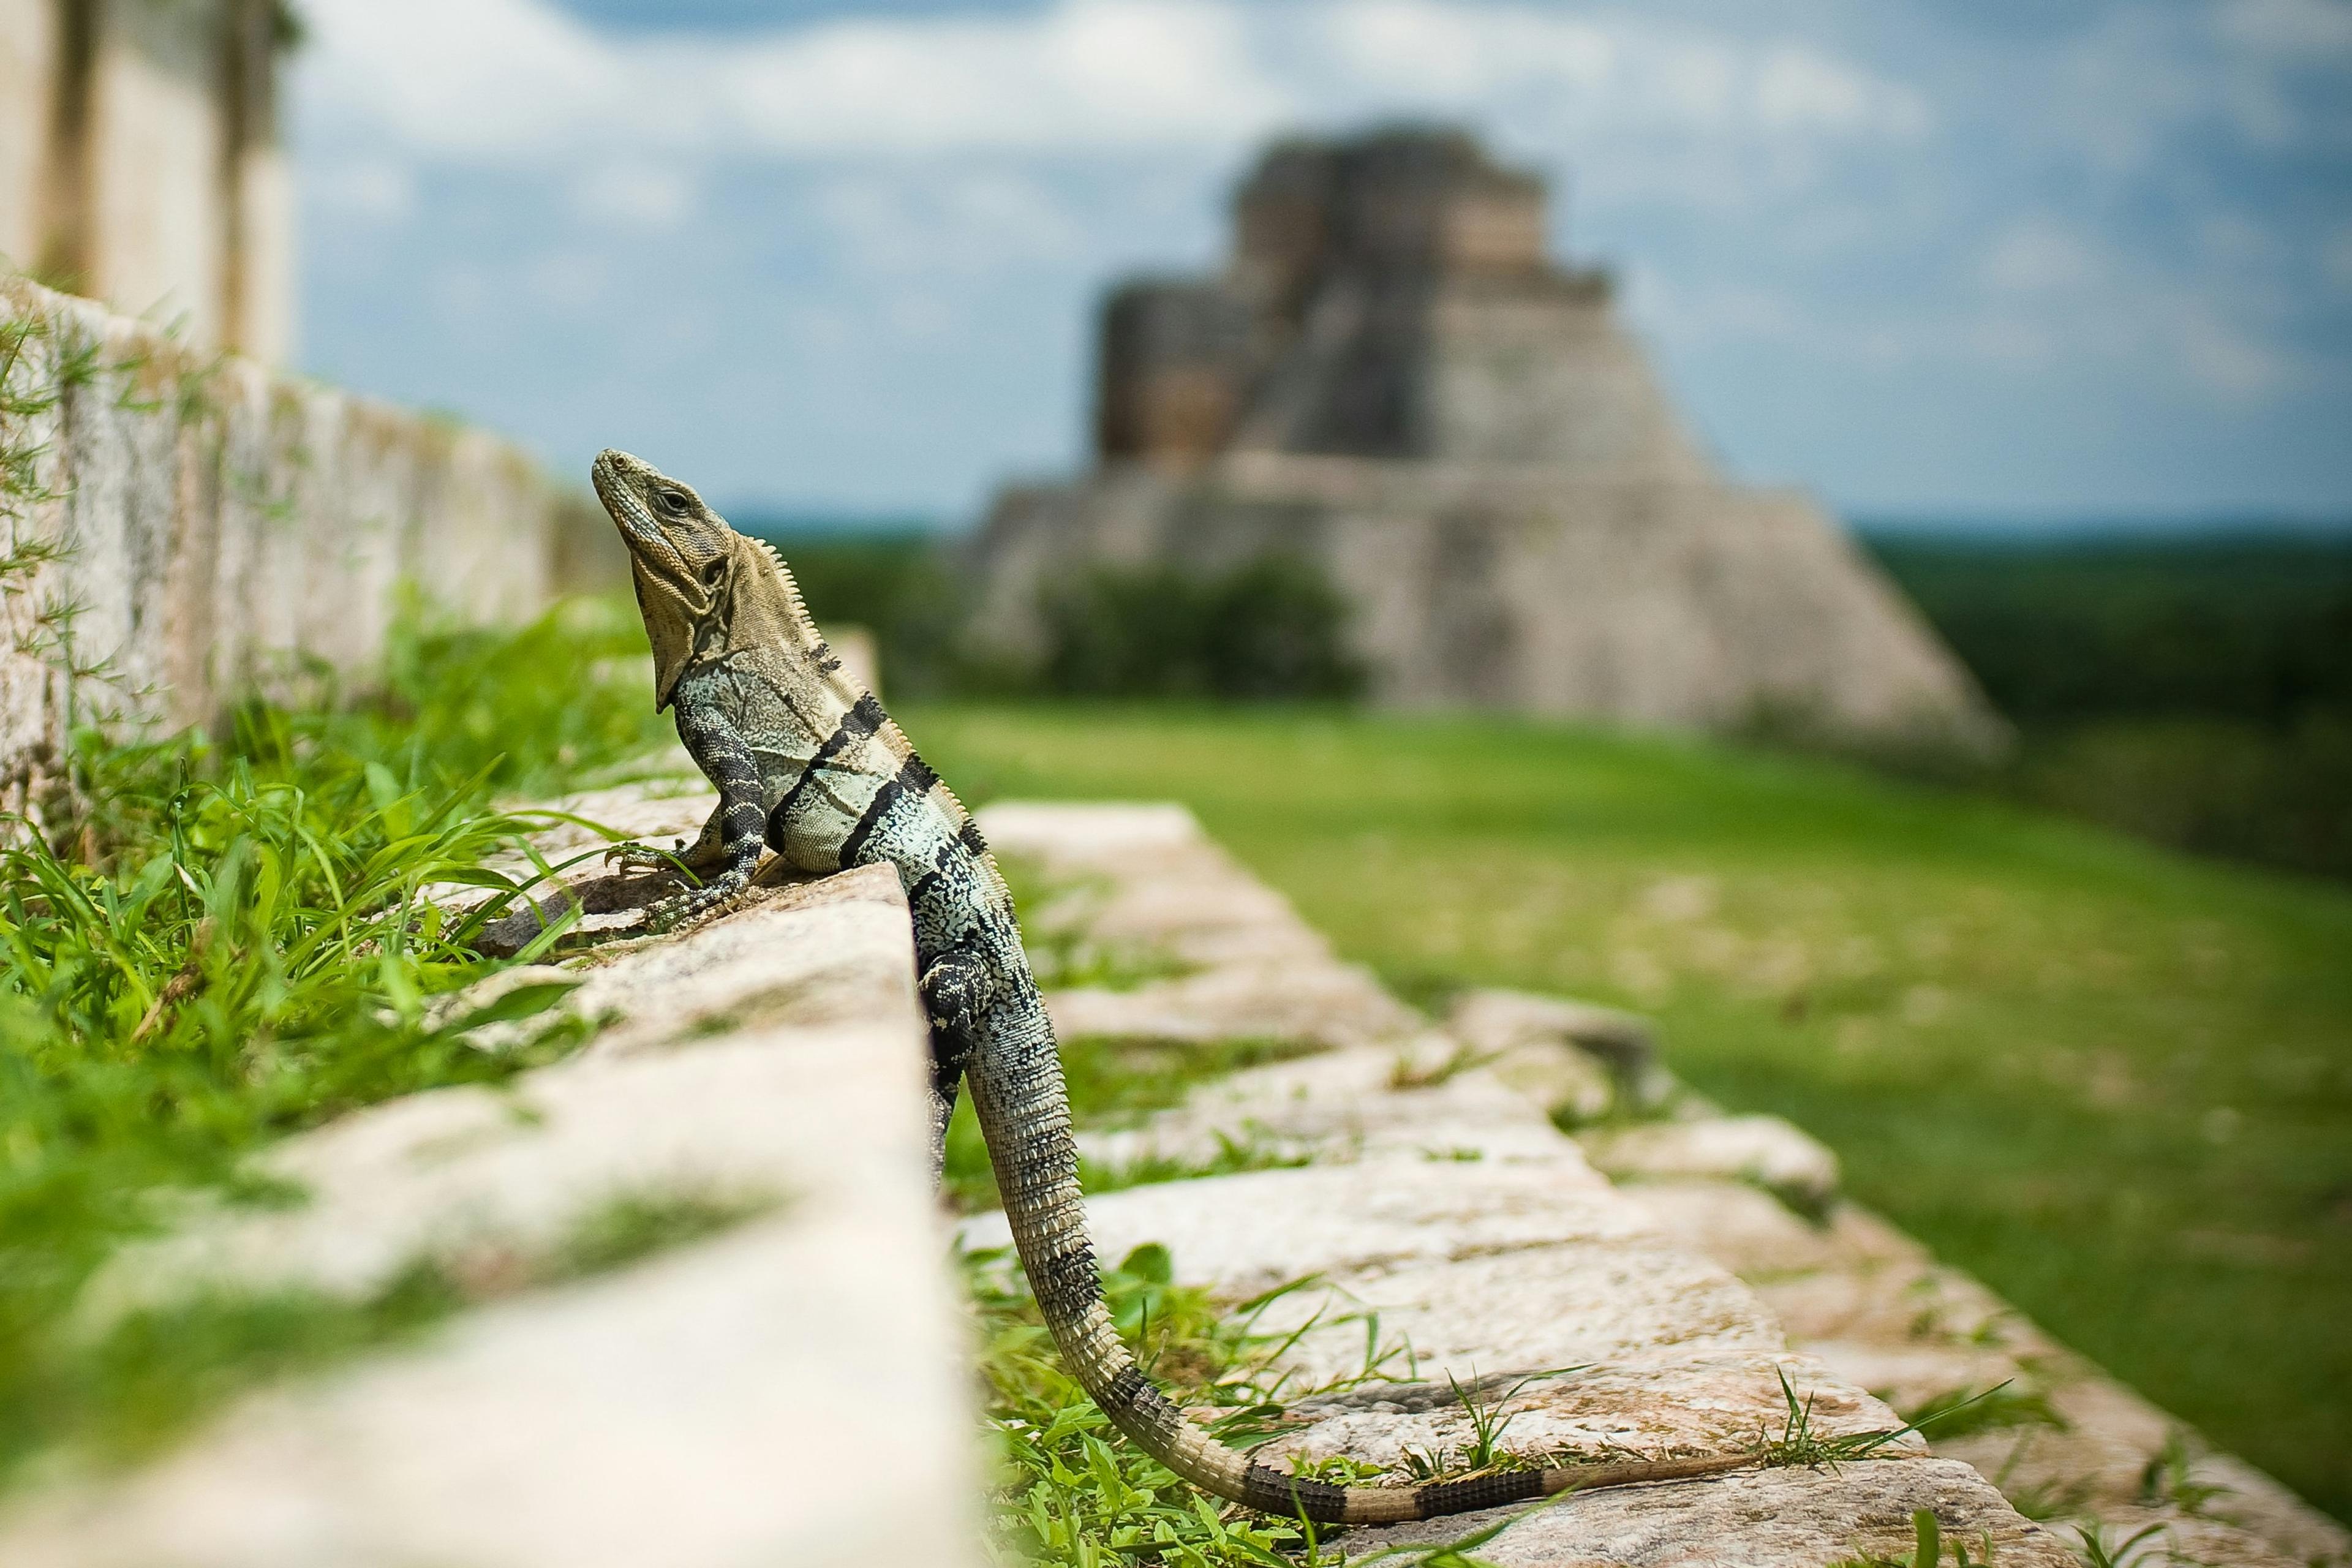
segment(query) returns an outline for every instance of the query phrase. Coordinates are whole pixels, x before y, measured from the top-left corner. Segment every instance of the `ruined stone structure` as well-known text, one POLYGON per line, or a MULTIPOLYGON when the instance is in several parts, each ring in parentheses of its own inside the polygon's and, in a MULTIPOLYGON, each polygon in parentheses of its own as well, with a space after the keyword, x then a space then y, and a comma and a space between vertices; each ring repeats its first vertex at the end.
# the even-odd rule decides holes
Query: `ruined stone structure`
POLYGON ((288 358, 293 332, 289 184, 277 134, 277 68, 290 26, 278 0, 0 0, 0 260, 126 311, 178 325, 183 341, 198 350, 229 348, 268 363, 288 358))
POLYGON ((188 347, 156 328, 16 279, 0 278, 0 812, 40 808, 44 781, 71 729, 89 722, 174 727, 210 721, 235 694, 313 663, 359 672, 375 659, 408 585, 444 612, 476 622, 509 621, 539 612, 561 586, 624 581, 600 552, 617 551, 609 523, 583 515, 575 487, 553 481, 526 453, 492 435, 188 347))
POLYGON ((1931 731, 1983 741, 1998 727, 1963 670, 1897 593, 1805 494, 1729 484, 1676 416, 1639 345, 1615 320, 1607 274, 1560 268, 1545 256, 1544 186, 1534 175, 1497 166, 1463 133, 1389 131, 1342 142, 1284 142, 1267 152, 1236 194, 1234 255, 1220 277, 1128 282, 1112 292, 1102 315, 1094 473, 1071 482, 1012 486, 999 497, 974 546, 983 600, 977 625, 1015 654, 1037 651, 1039 587, 1078 564, 1173 562, 1208 571, 1275 552, 1318 562, 1354 606, 1353 636, 1383 701, 1415 706, 1461 705, 1724 729, 1770 718, 1846 731, 1931 731))

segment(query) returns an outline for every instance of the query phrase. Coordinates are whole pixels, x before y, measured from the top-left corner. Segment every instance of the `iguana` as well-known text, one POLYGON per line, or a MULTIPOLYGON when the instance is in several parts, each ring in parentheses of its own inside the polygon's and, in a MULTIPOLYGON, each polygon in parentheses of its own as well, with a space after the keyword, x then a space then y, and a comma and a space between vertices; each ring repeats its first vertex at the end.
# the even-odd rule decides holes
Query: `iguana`
POLYGON ((1135 1364, 1108 1316, 1085 1219, 1066 1093, 1054 1033, 1025 958, 1012 898, 976 824, 814 629, 789 570, 771 547, 736 532, 690 489, 627 454, 607 449, 593 461, 593 482, 631 554, 634 587, 653 649, 656 708, 673 707, 678 737, 720 797, 698 838, 672 854, 628 844, 611 852, 624 865, 652 869, 683 860, 703 881, 653 905, 647 919, 659 929, 721 908, 747 889, 764 846, 794 868, 821 874, 874 862, 894 866, 911 908, 921 996, 931 1025, 934 1170, 960 1083, 968 1084, 1022 1263, 1056 1348, 1081 1384, 1119 1430, 1173 1472, 1219 1496, 1269 1513, 1334 1523, 1396 1522, 1484 1509, 1557 1492, 1698 1476, 1752 1463, 1739 1457, 1522 1469, 1405 1488, 1350 1488, 1277 1471, 1217 1442, 1181 1414, 1135 1364))

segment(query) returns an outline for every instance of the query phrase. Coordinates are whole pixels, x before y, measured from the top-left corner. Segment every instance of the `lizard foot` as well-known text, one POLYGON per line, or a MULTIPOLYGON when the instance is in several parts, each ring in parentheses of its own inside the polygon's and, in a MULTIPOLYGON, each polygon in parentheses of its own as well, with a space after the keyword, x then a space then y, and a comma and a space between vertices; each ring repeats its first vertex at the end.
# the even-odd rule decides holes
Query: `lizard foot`
POLYGON ((723 877, 709 885, 668 897, 646 907, 645 914, 646 929, 654 932, 667 931, 688 921, 729 903, 740 895, 749 885, 749 876, 723 877))
POLYGON ((605 865, 618 865, 622 869, 676 870, 688 845, 680 838, 672 850, 667 851, 637 842, 621 842, 609 847, 604 853, 603 860, 605 865))

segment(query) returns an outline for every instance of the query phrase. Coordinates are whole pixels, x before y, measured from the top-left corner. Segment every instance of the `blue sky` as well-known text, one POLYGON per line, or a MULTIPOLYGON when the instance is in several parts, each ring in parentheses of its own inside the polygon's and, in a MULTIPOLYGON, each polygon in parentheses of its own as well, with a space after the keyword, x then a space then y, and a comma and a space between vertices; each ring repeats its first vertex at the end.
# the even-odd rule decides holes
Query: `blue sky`
POLYGON ((607 443, 633 448, 735 508, 971 519, 1003 478, 1064 470, 1083 459, 1090 312, 1103 285, 1129 270, 1207 267, 1223 248, 1225 193, 1265 135, 1415 117, 1465 122, 1552 180, 1554 250, 1618 269, 1624 305, 1700 435, 1739 478, 1805 483, 1846 513, 2036 517, 2352 514, 2352 0, 1647 0, 1637 7, 1455 0, 304 0, 312 37, 295 64, 291 122, 302 216, 302 363, 325 378, 491 423, 570 469, 607 443))

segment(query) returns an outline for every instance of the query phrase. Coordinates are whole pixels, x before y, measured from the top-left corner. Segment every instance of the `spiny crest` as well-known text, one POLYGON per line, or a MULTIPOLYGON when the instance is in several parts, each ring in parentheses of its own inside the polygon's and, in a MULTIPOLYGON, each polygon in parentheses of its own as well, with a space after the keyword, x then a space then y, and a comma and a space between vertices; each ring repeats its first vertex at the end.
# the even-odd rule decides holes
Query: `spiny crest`
POLYGON ((822 640, 806 608, 795 578, 779 552, 770 542, 745 535, 772 570, 775 581, 782 590, 788 611, 798 630, 813 644, 822 640))
MULTIPOLYGON (((811 649, 824 650, 828 647, 807 609, 792 572, 772 542, 745 535, 773 575, 794 628, 811 649)), ((935 776, 929 794, 957 831, 971 821, 971 814, 950 786, 935 776)), ((892 755, 902 758, 914 755, 913 744, 896 722, 886 715, 877 736, 892 755)), ((1010 893, 992 850, 982 848, 978 857, 995 889, 1010 903, 1010 893)), ((860 685, 839 668, 836 658, 831 673, 841 685, 856 689, 860 685)))

